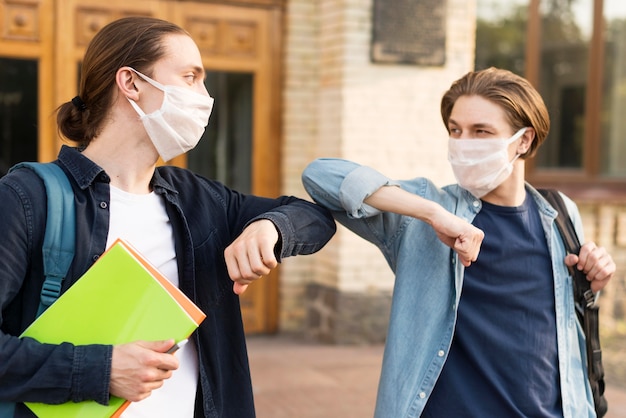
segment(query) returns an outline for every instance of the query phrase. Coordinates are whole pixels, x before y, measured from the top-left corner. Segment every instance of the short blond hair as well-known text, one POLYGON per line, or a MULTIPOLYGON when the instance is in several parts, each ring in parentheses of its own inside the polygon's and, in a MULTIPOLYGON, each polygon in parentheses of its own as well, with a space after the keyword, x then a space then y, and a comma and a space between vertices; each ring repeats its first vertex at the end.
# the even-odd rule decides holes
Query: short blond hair
POLYGON ((452 84, 448 91, 443 96, 441 102, 441 113, 444 124, 447 130, 450 116, 454 105, 460 97, 476 95, 484 98, 500 106, 504 111, 514 132, 524 127, 532 127, 535 131, 536 137, 528 151, 519 158, 526 159, 534 156, 537 149, 547 137, 550 126, 550 121, 548 112, 544 102, 540 95, 528 80, 507 70, 492 67, 484 70, 470 72, 452 84))

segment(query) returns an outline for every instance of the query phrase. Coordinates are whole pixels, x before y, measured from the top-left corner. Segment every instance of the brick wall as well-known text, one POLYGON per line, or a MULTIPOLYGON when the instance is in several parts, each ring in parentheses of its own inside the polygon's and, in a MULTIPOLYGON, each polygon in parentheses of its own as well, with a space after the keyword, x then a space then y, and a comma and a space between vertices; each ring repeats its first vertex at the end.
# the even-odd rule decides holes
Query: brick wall
POLYGON ((600 306, 600 319, 601 331, 604 336, 615 334, 626 334, 626 204, 620 204, 608 202, 597 203, 577 202, 582 216, 585 241, 593 241, 598 245, 606 248, 613 258, 617 266, 617 271, 614 277, 601 293, 599 302, 600 306))
MULTIPOLYGON (((390 176, 400 178, 427 176, 443 184, 454 181, 446 158, 446 133, 439 115, 439 100, 452 81, 472 69, 474 55, 475 1, 448 0, 446 64, 441 67, 377 64, 370 62, 370 38, 372 30, 372 0, 288 0, 286 4, 283 115, 284 147, 283 151, 284 193, 306 196, 300 181, 300 175, 307 163, 318 157, 342 157, 373 166, 390 176)), ((336 236, 321 252, 312 256, 287 259, 282 266, 280 324, 283 332, 300 332, 305 329, 316 338, 334 341, 355 341, 359 329, 381 330, 380 324, 371 318, 386 317, 393 277, 381 254, 375 247, 341 227, 336 236), (322 313, 333 316, 322 326, 318 322, 323 301, 327 304, 322 313), (315 324, 325 327, 322 335, 315 324)), ((380 340, 380 331, 367 331, 366 340, 380 340)))

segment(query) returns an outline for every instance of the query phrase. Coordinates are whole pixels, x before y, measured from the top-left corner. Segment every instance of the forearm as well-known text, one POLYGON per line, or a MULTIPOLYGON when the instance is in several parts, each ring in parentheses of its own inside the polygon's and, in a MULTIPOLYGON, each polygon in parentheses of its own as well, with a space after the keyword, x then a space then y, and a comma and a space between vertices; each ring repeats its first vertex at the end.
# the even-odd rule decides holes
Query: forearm
POLYGON ((60 403, 72 401, 94 400, 101 403, 107 403, 109 396, 108 389, 110 370, 111 347, 98 345, 77 347, 67 343, 56 345, 40 344, 30 338, 20 339, 2 333, 0 340, 0 401, 20 402, 60 403))
POLYGON ((440 211, 445 210, 438 204, 404 190, 399 187, 393 186, 383 186, 364 200, 365 203, 381 211, 391 212, 412 217, 423 221, 431 225, 433 220, 440 211))
POLYGON ((267 219, 273 222, 279 232, 279 238, 277 252, 280 258, 298 255, 311 254, 320 250, 332 237, 337 229, 331 214, 328 210, 305 200, 297 199, 292 201, 287 205, 280 206, 273 210, 261 215, 255 219, 267 219))
POLYGON ((250 221, 240 235, 225 249, 224 254, 229 276, 234 283, 233 291, 237 294, 242 294, 250 283, 267 274, 279 264, 281 258, 298 255, 311 254, 322 248, 330 239, 336 230, 336 226, 329 211, 315 204, 294 197, 282 198, 283 204, 272 210, 259 215, 250 221))
POLYGON ((372 207, 364 204, 364 200, 383 186, 398 184, 372 168, 349 161, 340 159, 318 159, 309 164, 302 174, 302 182, 308 194, 319 204, 334 212, 344 212, 350 217, 355 219, 378 215, 381 211, 374 211, 372 207))
POLYGON ((306 190, 316 202, 334 211, 345 210, 351 216, 355 218, 366 217, 382 212, 390 212, 413 217, 428 222, 437 210, 444 210, 440 205, 397 187, 397 183, 372 168, 349 161, 340 159, 318 159, 309 164, 303 173, 302 180, 306 190))

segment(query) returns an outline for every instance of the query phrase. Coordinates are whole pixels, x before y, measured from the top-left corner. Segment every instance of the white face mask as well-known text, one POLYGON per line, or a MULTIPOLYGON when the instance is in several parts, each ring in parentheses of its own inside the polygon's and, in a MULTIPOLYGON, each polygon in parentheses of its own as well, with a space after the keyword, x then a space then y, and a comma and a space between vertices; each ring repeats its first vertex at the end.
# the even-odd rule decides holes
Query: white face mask
POLYGON ((203 134, 211 113, 214 99, 209 96, 198 93, 186 88, 172 85, 163 85, 139 72, 131 69, 137 74, 153 86, 164 92, 163 103, 159 109, 147 115, 133 100, 127 99, 139 115, 148 135, 162 159, 167 161, 192 149, 196 146, 203 134))
POLYGON ((459 139, 449 138, 448 147, 448 158, 458 183, 462 187, 466 189, 479 199, 496 188, 509 177, 513 169, 513 162, 521 155, 518 154, 509 162, 508 146, 521 137, 527 128, 522 128, 508 139, 459 139))

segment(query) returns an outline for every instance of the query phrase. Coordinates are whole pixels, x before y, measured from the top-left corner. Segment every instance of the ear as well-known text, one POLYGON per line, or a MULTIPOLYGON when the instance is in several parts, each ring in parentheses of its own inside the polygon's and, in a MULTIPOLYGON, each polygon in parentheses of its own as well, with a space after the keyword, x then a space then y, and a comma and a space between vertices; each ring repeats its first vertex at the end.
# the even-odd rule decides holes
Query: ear
POLYGON ((136 74, 132 70, 127 67, 123 67, 118 69, 116 73, 116 83, 121 94, 130 99, 136 101, 139 99, 139 92, 135 84, 136 74))
POLYGON ((535 129, 531 127, 527 127, 521 137, 520 136, 521 140, 517 148, 517 154, 523 155, 529 151, 532 144, 535 139, 536 135, 535 129))

